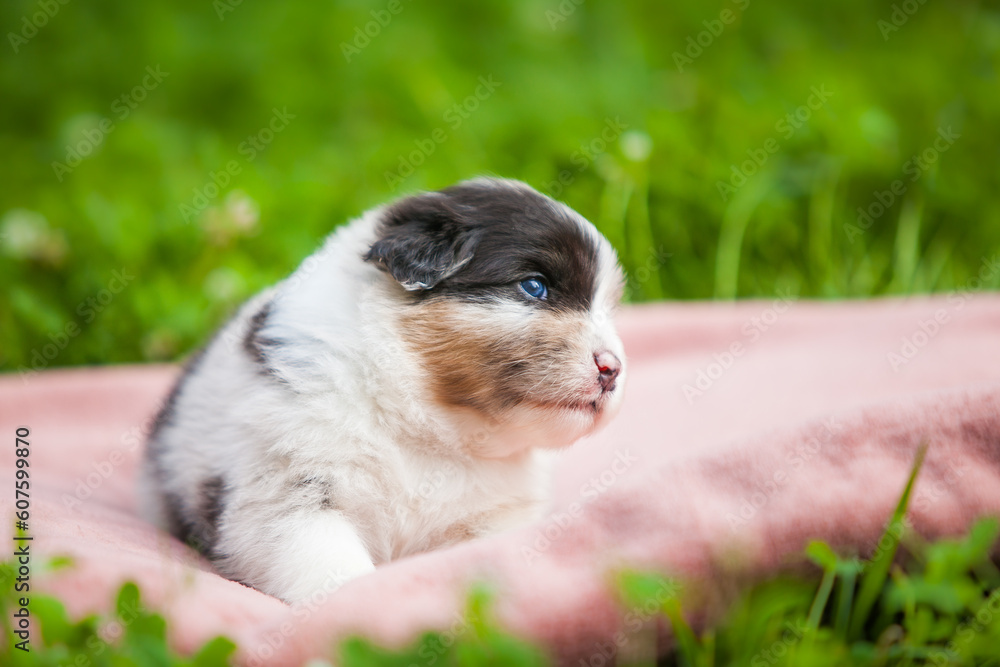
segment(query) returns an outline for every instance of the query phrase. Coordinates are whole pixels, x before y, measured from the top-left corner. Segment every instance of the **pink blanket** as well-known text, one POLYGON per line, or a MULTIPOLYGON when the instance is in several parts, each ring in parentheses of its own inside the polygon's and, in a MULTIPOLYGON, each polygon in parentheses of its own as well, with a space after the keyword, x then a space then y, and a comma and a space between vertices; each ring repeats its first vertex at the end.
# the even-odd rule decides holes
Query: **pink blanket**
POLYGON ((555 507, 547 519, 524 529, 390 564, 330 595, 320 591, 309 605, 296 609, 218 576, 189 549, 144 524, 135 513, 135 472, 148 422, 178 371, 174 365, 52 371, 27 379, 12 375, 0 379, 0 426, 9 444, 0 465, 7 488, 0 495, 5 516, 13 512, 14 428, 29 426, 33 493, 30 526, 35 554, 72 554, 76 567, 36 582, 60 596, 73 614, 110 609, 114 591, 126 577, 140 582, 147 604, 170 617, 173 643, 189 651, 218 633, 237 640, 243 664, 295 665, 329 652, 338 638, 359 632, 388 645, 407 642, 423 629, 455 627, 469 584, 488 579, 496 589, 496 613, 505 628, 543 645, 563 663, 591 657, 623 626, 625 612, 615 603, 607 572, 626 564, 688 577, 722 588, 736 563, 744 576, 782 569, 814 537, 850 550, 870 553, 903 487, 917 445, 927 439, 931 448, 910 507, 915 528, 929 536, 962 532, 977 515, 1000 514, 1000 296, 960 293, 933 298, 827 303, 789 301, 627 307, 619 318, 631 372, 622 412, 607 430, 565 452, 557 474, 555 507))

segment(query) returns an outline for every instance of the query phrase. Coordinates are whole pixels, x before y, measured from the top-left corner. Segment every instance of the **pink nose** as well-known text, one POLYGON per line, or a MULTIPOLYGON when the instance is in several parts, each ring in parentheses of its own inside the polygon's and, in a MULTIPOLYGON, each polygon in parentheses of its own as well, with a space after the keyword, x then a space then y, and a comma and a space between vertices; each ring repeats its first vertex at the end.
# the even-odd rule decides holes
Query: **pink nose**
POLYGON ((615 381, 621 370, 621 361, 612 353, 608 351, 603 351, 594 355, 595 364, 599 372, 598 381, 603 391, 612 391, 615 387, 615 381))

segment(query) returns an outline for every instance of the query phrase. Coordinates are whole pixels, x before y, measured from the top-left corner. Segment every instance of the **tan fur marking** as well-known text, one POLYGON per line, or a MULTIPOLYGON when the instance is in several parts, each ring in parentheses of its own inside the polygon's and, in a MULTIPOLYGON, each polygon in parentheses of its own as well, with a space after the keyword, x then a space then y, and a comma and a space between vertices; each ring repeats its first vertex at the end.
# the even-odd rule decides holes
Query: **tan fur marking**
POLYGON ((545 405, 572 403, 589 386, 587 372, 592 353, 582 333, 586 328, 585 316, 541 312, 531 315, 527 326, 506 328, 487 312, 490 306, 433 302, 414 306, 404 315, 401 322, 406 331, 421 332, 411 341, 414 349, 424 361, 436 399, 445 405, 473 408, 493 417, 524 401, 545 405))

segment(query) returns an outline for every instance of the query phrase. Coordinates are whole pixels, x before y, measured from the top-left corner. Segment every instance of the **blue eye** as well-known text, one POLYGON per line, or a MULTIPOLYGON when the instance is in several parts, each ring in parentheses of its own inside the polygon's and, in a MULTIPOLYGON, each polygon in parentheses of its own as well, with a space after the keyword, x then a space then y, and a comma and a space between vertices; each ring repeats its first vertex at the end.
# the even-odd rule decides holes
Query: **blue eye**
POLYGON ((542 279, 538 278, 528 278, 520 281, 520 286, 523 291, 530 296, 537 299, 545 299, 548 294, 548 288, 542 279))

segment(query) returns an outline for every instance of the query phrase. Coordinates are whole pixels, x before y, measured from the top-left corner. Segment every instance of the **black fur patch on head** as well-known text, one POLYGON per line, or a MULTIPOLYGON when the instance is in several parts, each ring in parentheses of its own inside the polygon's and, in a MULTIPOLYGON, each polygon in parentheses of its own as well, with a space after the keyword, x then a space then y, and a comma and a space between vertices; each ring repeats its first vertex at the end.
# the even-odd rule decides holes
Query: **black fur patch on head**
POLYGON ((388 210, 384 219, 380 238, 372 246, 363 259, 375 263, 408 290, 423 290, 432 288, 459 269, 471 258, 479 236, 478 230, 468 223, 463 212, 448 198, 436 193, 406 199, 388 210))
POLYGON ((440 192, 414 196, 397 203, 385 212, 379 239, 364 258, 376 263, 409 290, 419 290, 419 298, 453 297, 491 302, 503 297, 532 300, 517 287, 526 278, 541 276, 550 290, 546 299, 535 303, 548 309, 584 311, 590 309, 598 277, 600 248, 597 240, 568 211, 544 196, 524 186, 498 181, 477 181, 455 185, 440 192))

